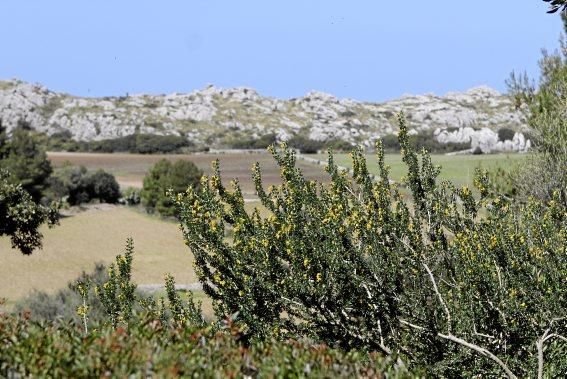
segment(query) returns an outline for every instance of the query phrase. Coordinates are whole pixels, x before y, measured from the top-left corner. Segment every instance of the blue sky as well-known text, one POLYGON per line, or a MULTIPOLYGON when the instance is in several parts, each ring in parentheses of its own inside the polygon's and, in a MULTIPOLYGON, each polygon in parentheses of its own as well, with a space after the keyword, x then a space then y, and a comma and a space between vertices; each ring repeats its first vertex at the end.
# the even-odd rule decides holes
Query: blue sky
POLYGON ((82 1, 72 0, 3 0, 0 4, 0 79, 16 78, 41 83, 54 90, 85 96, 123 95, 127 93, 153 93, 188 92, 212 84, 223 87, 246 86, 256 88, 261 94, 284 98, 301 96, 311 90, 320 90, 340 96, 372 101, 382 101, 410 93, 445 93, 449 91, 461 91, 484 83, 504 92, 504 81, 512 70, 524 70, 537 77, 537 63, 541 48, 556 49, 561 29, 560 16, 546 14, 546 4, 538 0, 481 0, 466 2, 443 0, 434 1, 328 0, 181 0, 177 1, 115 0, 82 1))

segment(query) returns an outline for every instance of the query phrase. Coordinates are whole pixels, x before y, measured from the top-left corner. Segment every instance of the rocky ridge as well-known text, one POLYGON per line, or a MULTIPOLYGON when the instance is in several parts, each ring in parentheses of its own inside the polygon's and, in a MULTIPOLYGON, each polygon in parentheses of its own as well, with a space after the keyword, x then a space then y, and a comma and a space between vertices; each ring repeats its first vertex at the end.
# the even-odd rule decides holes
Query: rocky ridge
POLYGON ((303 97, 285 100, 262 96, 250 88, 238 88, 224 89, 212 86, 188 94, 150 95, 132 95, 119 97, 87 98, 53 92, 40 85, 16 80, 0 81, 0 118, 10 131, 21 120, 25 120, 36 130, 50 134, 67 131, 77 140, 98 140, 119 137, 138 132, 164 135, 169 134, 185 136, 196 144, 217 147, 228 146, 231 140, 238 138, 256 138, 273 132, 279 140, 286 140, 295 135, 301 135, 319 141, 337 139, 372 147, 376 138, 397 132, 396 112, 405 112, 411 132, 431 131, 440 142, 471 142, 472 148, 480 148, 483 152, 500 151, 525 151, 530 145, 522 133, 525 129, 525 121, 521 113, 514 110, 511 99, 488 87, 476 87, 464 93, 449 93, 443 96, 433 95, 410 95, 384 103, 372 103, 340 98, 321 92, 311 92, 303 97), (517 132, 511 141, 498 141, 497 130, 507 128, 517 132))

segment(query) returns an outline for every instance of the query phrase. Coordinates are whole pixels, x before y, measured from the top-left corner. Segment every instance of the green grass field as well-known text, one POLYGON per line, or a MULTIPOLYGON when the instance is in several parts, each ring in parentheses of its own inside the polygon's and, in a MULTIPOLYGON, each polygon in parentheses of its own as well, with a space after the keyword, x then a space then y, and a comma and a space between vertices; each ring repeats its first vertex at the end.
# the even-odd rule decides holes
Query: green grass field
MULTIPOLYGON (((434 164, 441 166, 440 179, 452 181, 456 186, 460 186, 464 185, 471 186, 473 181, 475 168, 480 167, 487 169, 492 169, 499 167, 508 170, 519 164, 526 159, 526 155, 518 154, 492 154, 490 155, 457 155, 453 156, 441 155, 432 155, 432 160, 434 164)), ((390 166, 390 178, 398 182, 407 172, 407 168, 403 162, 400 154, 387 154, 385 158, 386 164, 390 166)), ((336 164, 347 167, 352 167, 352 162, 349 154, 334 154, 336 164)), ((376 156, 370 154, 366 156, 368 168, 371 173, 378 174, 378 169, 376 156)), ((327 155, 317 155, 316 158, 326 161, 327 155)))

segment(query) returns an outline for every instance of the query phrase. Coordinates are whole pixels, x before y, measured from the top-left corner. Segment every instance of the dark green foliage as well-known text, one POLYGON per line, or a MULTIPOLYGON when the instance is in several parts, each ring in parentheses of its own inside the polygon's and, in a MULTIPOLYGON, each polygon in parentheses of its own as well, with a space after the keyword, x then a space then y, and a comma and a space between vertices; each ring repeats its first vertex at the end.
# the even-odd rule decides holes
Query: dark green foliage
POLYGON ((173 153, 180 152, 182 148, 193 145, 184 137, 169 135, 165 136, 146 134, 133 134, 127 136, 98 141, 89 142, 89 150, 97 152, 125 152, 145 154, 168 153, 173 153))
POLYGON ((46 182, 52 171, 51 164, 44 151, 40 146, 35 136, 31 134, 26 123, 21 123, 12 133, 11 140, 6 140, 5 131, 0 122, 0 169, 7 170, 10 174, 9 180, 15 184, 20 184, 32 197, 36 203, 40 201, 43 192, 47 186, 46 182))
POLYGON ((154 165, 144 179, 141 194, 141 199, 142 203, 147 210, 151 212, 156 211, 164 216, 175 216, 175 208, 172 201, 166 192, 170 189, 174 195, 186 191, 188 187, 197 187, 203 173, 191 161, 185 160, 178 160, 173 163, 163 158, 154 165))
POLYGON ((397 135, 392 134, 384 136, 381 140, 381 143, 383 148, 385 152, 399 152, 400 150, 400 146, 397 135))
MULTIPOLYGON (((28 311, 30 319, 34 321, 48 321, 63 325, 70 321, 72 321, 78 325, 82 322, 77 314, 77 308, 81 303, 81 296, 75 290, 75 283, 79 281, 88 282, 92 283, 93 288, 97 285, 101 285, 108 280, 107 268, 100 263, 95 265, 94 271, 90 274, 84 273, 76 280, 68 284, 68 288, 62 289, 52 295, 39 291, 34 292, 19 302, 15 306, 15 311, 20 314, 28 311)), ((89 313, 89 317, 92 322, 96 323, 100 323, 107 319, 107 317, 101 302, 92 289, 88 292, 89 313)))
POLYGON ((297 149, 303 154, 313 154, 318 152, 323 149, 325 145, 324 142, 318 141, 313 140, 301 135, 296 135, 287 141, 288 146, 292 148, 297 149))
POLYGON ((353 145, 350 143, 346 141, 337 139, 331 139, 333 140, 326 141, 325 145, 327 149, 329 149, 333 151, 334 152, 349 152, 353 149, 353 145))
POLYGON ((192 146, 192 144, 184 137, 169 135, 165 136, 144 134, 137 134, 136 139, 135 148, 129 151, 132 152, 143 154, 169 153, 180 152, 182 148, 192 146))
POLYGON ((139 205, 141 202, 140 190, 136 188, 130 187, 129 187, 124 190, 122 198, 120 201, 123 205, 124 204, 131 206, 139 205))
POLYGON ((89 176, 89 184, 91 192, 91 198, 95 198, 100 200, 101 202, 110 203, 116 203, 121 196, 120 189, 119 185, 113 175, 102 170, 98 170, 89 176))
POLYGON ((41 225, 47 223, 50 227, 56 224, 58 219, 58 210, 54 207, 45 207, 34 202, 31 196, 20 184, 12 184, 10 175, 5 171, 0 168, 0 236, 8 236, 11 238, 12 246, 19 249, 24 254, 31 254, 33 250, 42 246, 42 235, 38 230, 41 225))
MULTIPOLYGON (((410 144, 415 150, 420 151, 424 149, 433 154, 441 154, 470 149, 470 144, 466 143, 439 143, 431 132, 420 132, 409 137, 410 144)), ((396 135, 387 135, 382 138, 382 145, 385 152, 399 152, 401 149, 398 139, 396 135)))
POLYGON ((176 153, 180 153, 185 149, 194 146, 192 142, 181 136, 170 135, 136 134, 110 139, 86 142, 73 140, 71 134, 67 131, 63 131, 47 136, 40 133, 36 133, 43 146, 52 151, 85 151, 111 153, 114 152, 126 152, 143 154, 176 153))
POLYGON ((513 140, 514 134, 515 136, 515 131, 511 129, 507 128, 502 128, 498 130, 498 140, 501 141, 513 140))
POLYGON ((113 175, 102 170, 98 170, 91 174, 84 166, 74 166, 67 164, 60 169, 48 180, 49 188, 47 192, 47 198, 53 200, 64 200, 71 205, 78 205, 95 200, 107 203, 117 203, 121 196, 119 185, 113 175))
POLYGON ((253 138, 245 137, 233 139, 230 143, 230 147, 234 149, 265 149, 272 144, 276 142, 276 134, 267 134, 257 138, 253 138))
POLYGON ((411 146, 417 151, 421 151, 423 149, 427 150, 430 153, 438 154, 442 154, 450 152, 460 151, 470 149, 470 143, 441 143, 437 141, 431 132, 420 132, 409 137, 411 146))
POLYGON ((90 200, 89 180, 86 167, 82 166, 73 166, 69 164, 65 166, 55 174, 52 182, 53 184, 51 188, 55 191, 54 195, 58 198, 66 198, 67 203, 71 205, 76 205, 89 202, 90 200))
POLYGON ((213 299, 216 315, 222 319, 236 313, 245 338, 310 338, 347 349, 367 349, 401 357, 409 366, 422 368, 431 376, 459 377, 512 375, 529 376, 538 369, 538 351, 545 349, 545 359, 541 360, 544 375, 560 377, 567 375, 567 345, 557 336, 566 334, 567 290, 564 283, 567 272, 567 261, 563 258, 567 247, 567 213, 558 201, 558 192, 549 203, 514 204, 504 197, 489 198, 491 184, 485 174, 479 173, 474 183, 482 197, 475 199, 468 187, 457 189, 450 182, 437 183, 439 168, 432 165, 429 154, 415 154, 402 117, 399 138, 402 157, 408 168, 406 185, 411 194, 410 202, 402 196, 397 186, 390 184, 382 146, 377 144, 377 157, 381 173, 377 179, 370 175, 361 150, 353 151, 353 179, 338 170, 330 154, 327 169, 331 179, 330 186, 307 181, 296 166, 294 153, 286 148, 272 152, 281 170, 282 185, 267 190, 263 188, 259 166, 254 169, 256 188, 263 206, 272 213, 264 219, 258 211, 247 213, 239 185, 230 191, 222 185, 218 163, 212 176, 199 189, 171 199, 176 202, 185 239, 195 257, 196 270, 205 291, 213 299), (225 237, 230 229, 233 238, 225 237))

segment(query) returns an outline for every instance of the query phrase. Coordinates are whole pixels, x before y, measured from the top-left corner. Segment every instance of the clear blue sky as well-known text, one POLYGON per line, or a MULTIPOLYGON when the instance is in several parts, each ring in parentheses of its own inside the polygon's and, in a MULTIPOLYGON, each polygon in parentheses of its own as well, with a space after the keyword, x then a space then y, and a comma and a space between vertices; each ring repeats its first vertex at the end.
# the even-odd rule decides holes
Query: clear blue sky
POLYGON ((542 48, 556 49, 561 29, 560 16, 546 14, 546 5, 542 0, 410 1, 352 0, 180 0, 176 1, 118 0, 79 1, 75 0, 2 0, 0 4, 0 79, 16 78, 41 83, 54 90, 85 96, 119 95, 141 93, 189 92, 209 84, 225 87, 250 86, 265 95, 285 98, 301 96, 313 89, 362 100, 382 101, 411 93, 461 91, 483 83, 505 91, 504 81, 512 70, 524 70, 537 77, 537 62, 542 48))

